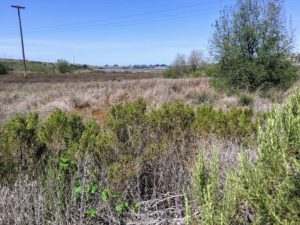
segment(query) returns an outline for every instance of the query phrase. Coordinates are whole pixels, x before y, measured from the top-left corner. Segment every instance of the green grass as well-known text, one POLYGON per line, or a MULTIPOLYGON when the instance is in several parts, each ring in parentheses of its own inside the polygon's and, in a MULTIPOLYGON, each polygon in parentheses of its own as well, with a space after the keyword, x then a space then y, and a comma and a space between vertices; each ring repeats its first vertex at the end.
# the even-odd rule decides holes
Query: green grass
POLYGON ((194 181, 195 189, 195 193, 194 198, 197 199, 201 217, 196 220, 200 224, 243 224, 245 220, 255 224, 299 224, 300 220, 299 208, 300 206, 300 162, 299 157, 300 141, 300 112, 299 108, 300 104, 300 92, 290 98, 286 106, 274 109, 267 117, 265 124, 261 124, 258 130, 258 155, 254 161, 249 158, 250 156, 245 153, 241 154, 239 168, 234 172, 227 173, 225 184, 221 186, 219 171, 220 166, 218 153, 215 152, 212 163, 205 159, 205 154, 201 153, 198 158, 194 173, 195 177, 194 181))

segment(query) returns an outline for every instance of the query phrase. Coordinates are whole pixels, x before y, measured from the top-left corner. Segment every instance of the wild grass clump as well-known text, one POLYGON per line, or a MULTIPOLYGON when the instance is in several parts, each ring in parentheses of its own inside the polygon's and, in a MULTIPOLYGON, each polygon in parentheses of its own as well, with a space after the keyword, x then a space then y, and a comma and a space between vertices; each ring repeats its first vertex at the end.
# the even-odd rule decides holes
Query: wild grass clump
POLYGON ((242 106, 251 106, 253 103, 253 97, 249 95, 245 94, 241 94, 239 97, 239 101, 242 106))
POLYGON ((300 101, 300 94, 298 93, 290 98, 287 105, 281 108, 274 110, 269 116, 265 126, 261 126, 258 131, 259 147, 258 156, 255 164, 250 162, 246 157, 242 157, 241 164, 241 170, 239 174, 241 185, 240 192, 247 202, 247 204, 254 212, 254 222, 260 224, 296 224, 300 222, 300 217, 297 209, 300 207, 300 188, 299 181, 300 173, 299 150, 300 145, 299 138, 300 134, 299 125, 300 113, 299 109, 300 101))
POLYGON ((215 152, 210 162, 206 160, 207 153, 200 153, 194 171, 194 197, 196 200, 196 206, 200 213, 196 215, 189 214, 188 218, 190 223, 207 224, 242 224, 246 223, 255 224, 298 224, 300 221, 299 209, 300 205, 300 187, 299 183, 300 171, 299 151, 300 147, 299 137, 300 135, 300 113, 299 109, 300 101, 300 94, 298 93, 290 98, 286 106, 274 109, 267 117, 266 123, 260 125, 258 129, 258 152, 255 158, 251 157, 246 153, 242 153, 240 159, 240 164, 237 170, 228 172, 225 178, 220 177, 220 168, 219 155, 215 152))
POLYGON ((194 175, 194 194, 196 199, 196 203, 200 210, 200 214, 195 217, 191 216, 190 222, 210 225, 221 224, 219 225, 236 224, 241 224, 244 222, 239 220, 237 211, 239 202, 238 195, 236 190, 233 184, 235 178, 229 173, 223 185, 221 186, 219 170, 219 155, 216 150, 213 154, 212 161, 208 164, 204 154, 200 153, 197 160, 194 175))

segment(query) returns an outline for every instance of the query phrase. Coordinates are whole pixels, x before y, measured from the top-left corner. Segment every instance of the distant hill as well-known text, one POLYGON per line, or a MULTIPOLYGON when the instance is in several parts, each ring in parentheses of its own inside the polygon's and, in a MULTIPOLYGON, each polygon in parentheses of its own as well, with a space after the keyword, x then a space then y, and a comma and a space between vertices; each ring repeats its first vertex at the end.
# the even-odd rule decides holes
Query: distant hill
MULTIPOLYGON (((30 61, 26 60, 27 70, 28 72, 35 73, 56 73, 57 69, 55 63, 48 62, 34 61, 30 61)), ((10 59, 0 59, 0 63, 4 65, 10 73, 18 73, 23 72, 23 62, 22 60, 10 59)), ((89 70, 90 66, 88 65, 70 64, 72 71, 81 70, 89 70)))

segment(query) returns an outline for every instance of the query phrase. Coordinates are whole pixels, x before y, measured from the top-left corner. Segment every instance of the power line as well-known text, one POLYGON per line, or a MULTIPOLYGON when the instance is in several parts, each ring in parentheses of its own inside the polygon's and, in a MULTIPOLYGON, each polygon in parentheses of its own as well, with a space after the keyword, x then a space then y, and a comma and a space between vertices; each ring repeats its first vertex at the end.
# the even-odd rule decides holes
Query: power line
MULTIPOLYGON (((83 27, 81 26, 72 27, 72 29, 79 29, 84 28, 84 30, 92 29, 107 28, 105 27, 112 28, 123 27, 135 25, 150 24, 158 22, 174 21, 180 19, 186 18, 190 18, 201 15, 205 13, 212 12, 211 10, 207 10, 205 11, 200 11, 202 12, 197 11, 193 11, 184 13, 173 14, 160 17, 141 19, 137 21, 125 21, 108 23, 96 24, 87 25, 83 27)), ((44 30, 47 31, 67 31, 69 32, 71 30, 66 30, 66 28, 56 28, 52 29, 44 30)), ((32 32, 39 32, 41 31, 32 30, 32 32)))
MULTIPOLYGON (((98 20, 93 20, 81 22, 66 24, 62 24, 58 25, 50 26, 39 27, 27 30, 27 31, 31 32, 46 31, 57 31, 61 30, 79 28, 83 27, 85 28, 90 27, 94 27, 98 28, 108 26, 115 26, 121 27, 125 22, 125 26, 130 26, 130 24, 135 25, 140 24, 144 21, 148 24, 154 19, 159 19, 163 20, 168 17, 179 16, 192 13, 190 11, 184 12, 180 12, 169 14, 163 15, 168 12, 173 12, 180 9, 187 9, 194 8, 200 5, 203 10, 203 5, 207 5, 221 1, 219 0, 217 1, 212 1, 204 3, 201 3, 173 8, 162 10, 141 13, 123 16, 121 17, 115 17, 106 19, 98 20), (145 18, 148 14, 156 17, 154 18, 145 18), (133 21, 129 19, 135 19, 139 21, 133 21), (154 16, 159 14, 160 16, 154 16)), ((165 21, 170 21, 169 19, 165 21)), ((198 12, 201 13, 201 11, 198 12)), ((194 12, 196 11, 191 11, 194 12)), ((188 17, 183 17, 186 18, 188 17)))
POLYGON ((50 26, 45 26, 33 28, 37 30, 39 29, 56 28, 58 28, 63 27, 61 28, 71 27, 79 25, 85 25, 97 23, 102 22, 110 22, 114 20, 122 20, 128 18, 135 18, 135 17, 151 15, 162 14, 162 13, 175 11, 179 9, 185 9, 194 8, 199 6, 202 8, 204 7, 202 6, 213 4, 219 2, 221 0, 216 1, 211 1, 204 3, 200 3, 189 5, 178 7, 161 10, 140 13, 122 16, 120 17, 115 17, 104 19, 94 20, 90 20, 81 22, 62 24, 50 26))
POLYGON ((92 24, 88 25, 81 27, 83 26, 72 27, 72 30, 68 29, 67 27, 63 28, 58 28, 48 29, 43 31, 39 30, 29 30, 30 33, 43 32, 44 35, 45 34, 51 33, 59 31, 59 33, 74 31, 74 29, 79 29, 84 30, 82 29, 83 27, 85 31, 86 30, 94 29, 92 30, 107 28, 117 28, 131 26, 138 25, 153 24, 159 22, 175 21, 180 19, 198 17, 199 15, 203 15, 204 13, 208 13, 217 10, 214 8, 210 8, 212 9, 208 9, 200 11, 193 11, 181 13, 171 14, 170 15, 158 16, 154 18, 143 18, 136 22, 132 21, 125 21, 106 23, 96 24, 92 24))

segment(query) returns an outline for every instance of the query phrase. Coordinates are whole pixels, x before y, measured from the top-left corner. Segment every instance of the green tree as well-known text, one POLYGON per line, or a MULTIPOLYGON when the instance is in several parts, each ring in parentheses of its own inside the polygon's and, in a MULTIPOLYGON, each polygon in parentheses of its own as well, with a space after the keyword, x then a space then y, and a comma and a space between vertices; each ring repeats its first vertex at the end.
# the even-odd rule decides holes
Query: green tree
POLYGON ((7 68, 5 67, 6 66, 0 63, 0 74, 7 74, 7 68))
POLYGON ((67 73, 71 72, 71 67, 68 62, 69 61, 63 60, 57 60, 56 66, 59 72, 62 73, 67 73))
POLYGON ((246 88, 254 90, 260 87, 277 86, 288 87, 296 78, 296 72, 288 58, 293 47, 293 43, 292 38, 287 28, 283 14, 283 0, 238 0, 237 5, 231 8, 227 8, 222 11, 220 17, 215 24, 215 30, 211 42, 212 53, 220 64, 219 76, 227 81, 229 85, 239 88, 246 88))
POLYGON ((202 67, 205 63, 204 56, 203 58, 203 53, 199 50, 192 50, 189 56, 188 63, 191 71, 194 72, 198 69, 202 67))

